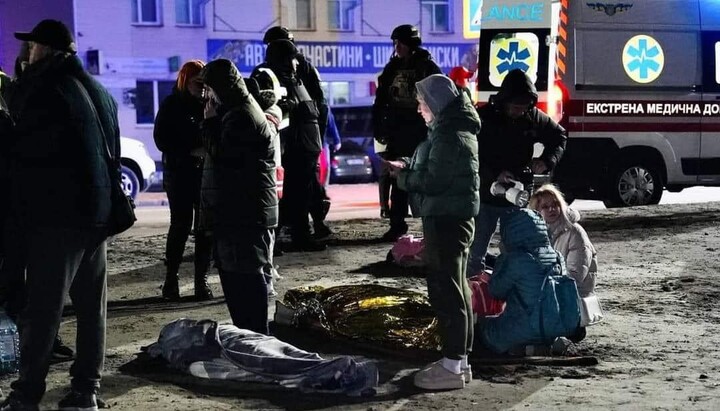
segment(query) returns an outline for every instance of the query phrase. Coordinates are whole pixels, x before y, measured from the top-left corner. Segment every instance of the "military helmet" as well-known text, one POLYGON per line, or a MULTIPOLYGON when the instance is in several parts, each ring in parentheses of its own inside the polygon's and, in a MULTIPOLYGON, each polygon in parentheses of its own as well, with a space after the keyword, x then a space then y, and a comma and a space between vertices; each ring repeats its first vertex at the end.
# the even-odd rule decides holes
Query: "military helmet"
POLYGON ((396 27, 392 32, 391 37, 392 40, 396 40, 412 48, 419 47, 422 43, 420 35, 418 28, 412 25, 408 24, 404 24, 396 27))
POLYGON ((288 40, 294 42, 294 36, 292 32, 286 27, 282 26, 274 26, 267 30, 265 34, 263 39, 263 43, 267 45, 273 41, 278 40, 288 40))

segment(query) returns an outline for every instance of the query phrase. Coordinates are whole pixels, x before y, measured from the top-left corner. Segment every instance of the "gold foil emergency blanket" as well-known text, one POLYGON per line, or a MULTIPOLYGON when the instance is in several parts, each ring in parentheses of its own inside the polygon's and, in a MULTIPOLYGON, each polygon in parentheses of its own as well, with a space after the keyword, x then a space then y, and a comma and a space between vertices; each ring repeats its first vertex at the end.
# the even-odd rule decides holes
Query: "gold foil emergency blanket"
POLYGON ((368 342, 376 342, 388 347, 436 350, 439 344, 435 315, 426 297, 419 293, 401 289, 376 285, 349 285, 326 288, 318 286, 292 289, 285 293, 283 304, 294 311, 292 323, 297 326, 308 326, 312 328, 321 328, 333 334, 368 342))

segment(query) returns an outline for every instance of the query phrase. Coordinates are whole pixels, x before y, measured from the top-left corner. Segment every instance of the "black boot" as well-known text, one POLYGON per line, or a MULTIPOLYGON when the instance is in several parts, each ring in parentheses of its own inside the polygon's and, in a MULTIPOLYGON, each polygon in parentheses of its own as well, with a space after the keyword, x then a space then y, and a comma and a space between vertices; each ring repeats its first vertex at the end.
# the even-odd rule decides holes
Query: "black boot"
POLYGON ((314 232, 313 236, 315 240, 322 240, 326 239, 332 235, 333 233, 331 229, 323 222, 319 222, 314 224, 314 232))
POLYGON ((168 271, 166 275, 166 279, 162 286, 162 297, 167 300, 176 301, 180 300, 179 289, 179 282, 178 275, 177 271, 168 271))
POLYGON ((195 278, 194 287, 194 291, 195 299, 199 301, 205 301, 213 299, 213 294, 207 280, 207 273, 202 273, 198 274, 196 271, 195 278))

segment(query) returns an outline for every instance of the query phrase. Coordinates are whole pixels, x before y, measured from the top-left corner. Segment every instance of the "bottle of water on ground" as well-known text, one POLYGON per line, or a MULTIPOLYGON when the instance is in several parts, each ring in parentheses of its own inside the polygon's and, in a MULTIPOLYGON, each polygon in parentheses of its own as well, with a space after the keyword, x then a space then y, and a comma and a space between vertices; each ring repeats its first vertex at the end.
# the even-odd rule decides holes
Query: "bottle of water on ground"
POLYGON ((17 328, 15 324, 10 318, 5 311, 0 309, 0 375, 18 372, 20 356, 19 345, 19 336, 17 328))

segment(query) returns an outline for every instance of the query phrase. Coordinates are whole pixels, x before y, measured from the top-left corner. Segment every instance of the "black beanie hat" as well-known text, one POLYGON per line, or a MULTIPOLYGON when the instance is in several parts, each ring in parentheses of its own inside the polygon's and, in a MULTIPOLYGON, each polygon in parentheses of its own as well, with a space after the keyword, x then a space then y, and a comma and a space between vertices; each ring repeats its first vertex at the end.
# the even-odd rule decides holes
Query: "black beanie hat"
POLYGON ((294 58, 298 56, 299 52, 294 43, 288 40, 280 39, 282 40, 275 40, 269 43, 266 52, 265 59, 268 64, 272 66, 275 65, 283 65, 290 62, 294 58))

